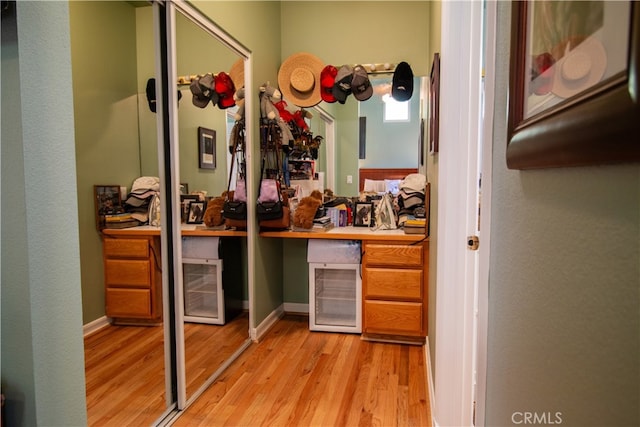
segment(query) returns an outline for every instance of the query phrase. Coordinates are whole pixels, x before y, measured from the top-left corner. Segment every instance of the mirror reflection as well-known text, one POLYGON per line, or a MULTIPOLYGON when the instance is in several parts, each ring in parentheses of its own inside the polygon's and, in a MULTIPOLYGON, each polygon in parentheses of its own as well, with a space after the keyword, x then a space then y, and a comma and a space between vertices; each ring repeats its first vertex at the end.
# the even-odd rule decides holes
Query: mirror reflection
POLYGON ((413 95, 408 102, 396 102, 390 95, 393 74, 389 73, 370 73, 369 78, 373 87, 373 95, 366 101, 356 102, 353 98, 344 104, 321 102, 316 109, 311 109, 314 117, 309 120, 311 130, 316 134, 325 136, 317 161, 317 170, 324 172, 324 187, 332 190, 335 194, 351 197, 358 195, 360 170, 393 168, 400 169, 419 168, 422 154, 420 148, 423 130, 420 111, 421 77, 415 76, 413 95), (364 126, 364 144, 361 144, 360 133, 364 126), (335 131, 335 139, 331 137, 333 127, 335 131))
MULTIPOLYGON (((196 206, 191 202, 185 202, 184 231, 203 230, 203 235, 186 234, 183 230, 182 247, 186 397, 191 398, 249 338, 246 236, 206 236, 208 228, 201 215, 206 209, 206 204, 196 206), (199 219, 195 213, 195 207, 202 207, 199 219)), ((183 96, 178 111, 180 181, 183 193, 196 197, 201 201, 212 203, 214 198, 219 197, 227 190, 229 175, 229 138, 238 107, 233 100, 236 84, 242 86, 242 58, 185 15, 176 13, 176 69, 178 76, 177 88, 183 96)))
POLYGON ((80 222, 83 317, 85 333, 85 365, 88 425, 151 425, 170 407, 173 397, 166 387, 164 322, 162 306, 159 236, 151 233, 134 236, 118 235, 125 230, 112 227, 98 232, 93 186, 105 184, 119 189, 124 187, 124 200, 134 181, 141 176, 157 176, 157 115, 150 110, 146 92, 147 81, 156 76, 153 11, 150 3, 121 1, 105 2, 78 1, 69 3, 73 82, 79 217, 88 219, 80 222), (141 150, 144 140, 152 149, 151 168, 142 162, 141 150))

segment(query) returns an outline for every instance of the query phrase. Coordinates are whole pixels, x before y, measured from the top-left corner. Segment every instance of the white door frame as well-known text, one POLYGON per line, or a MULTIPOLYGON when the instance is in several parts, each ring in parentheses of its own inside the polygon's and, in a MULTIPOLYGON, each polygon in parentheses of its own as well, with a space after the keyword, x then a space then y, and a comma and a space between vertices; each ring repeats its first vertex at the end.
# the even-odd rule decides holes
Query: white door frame
POLYGON ((336 178, 335 155, 335 148, 336 132, 335 117, 319 106, 315 106, 314 109, 318 112, 319 116, 325 125, 325 134, 324 139, 326 158, 325 182, 323 182, 323 188, 335 190, 336 178))
MULTIPOLYGON (((441 25, 444 30, 441 37, 440 138, 438 189, 439 196, 438 217, 435 369, 433 418, 436 425, 450 425, 465 426, 474 424, 474 412, 484 414, 484 377, 486 369, 486 304, 478 301, 486 301, 488 274, 489 247, 488 242, 490 218, 488 209, 491 180, 491 138, 492 116, 485 113, 492 111, 493 97, 483 99, 483 54, 484 8, 495 16, 495 4, 480 2, 442 2, 441 25), (467 250, 467 236, 478 234, 479 173, 483 172, 482 189, 483 198, 482 225, 483 237, 478 251, 467 250), (481 376, 480 389, 476 394, 476 382, 481 376)), ((488 40, 493 40, 496 19, 490 19, 488 40)), ((493 79, 492 57, 487 63, 489 71, 488 81, 493 79)), ((482 425, 483 418, 477 420, 482 425)))

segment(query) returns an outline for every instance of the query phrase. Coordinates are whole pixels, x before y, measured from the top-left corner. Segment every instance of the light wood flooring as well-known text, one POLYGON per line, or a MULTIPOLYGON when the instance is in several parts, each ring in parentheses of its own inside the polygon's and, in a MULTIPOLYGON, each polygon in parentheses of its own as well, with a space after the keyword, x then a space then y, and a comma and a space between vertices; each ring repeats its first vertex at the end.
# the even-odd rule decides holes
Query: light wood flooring
MULTIPOLYGON (((85 370, 88 425, 93 427, 124 426, 149 426, 161 416, 167 406, 165 397, 164 342, 162 326, 115 326, 111 325, 85 337, 85 370)), ((189 323, 185 323, 185 348, 187 396, 191 396, 248 337, 248 313, 244 313, 222 326, 189 323)))
POLYGON ((431 426, 431 417, 426 382, 425 358, 422 346, 366 342, 359 335, 334 333, 312 332, 308 331, 308 317, 287 315, 274 326, 260 343, 251 345, 175 422, 175 426, 354 426, 431 426))

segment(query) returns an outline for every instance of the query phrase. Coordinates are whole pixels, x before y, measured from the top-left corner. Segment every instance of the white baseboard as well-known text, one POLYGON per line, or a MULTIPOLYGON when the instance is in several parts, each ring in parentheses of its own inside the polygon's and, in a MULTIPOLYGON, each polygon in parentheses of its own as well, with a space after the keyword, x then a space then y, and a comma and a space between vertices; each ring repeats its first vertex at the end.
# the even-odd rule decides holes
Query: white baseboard
POLYGON ((284 304, 283 302, 284 312, 288 313, 309 314, 309 304, 299 303, 289 303, 285 302, 284 304))
POLYGON ((257 328, 251 328, 251 339, 257 343, 279 319, 284 316, 284 310, 283 305, 280 305, 265 318, 260 324, 257 328))
POLYGON ((83 336, 86 337, 100 330, 105 327, 110 325, 109 317, 103 316, 87 324, 83 325, 83 336))
POLYGON ((434 384, 432 374, 430 353, 429 340, 427 335, 425 345, 425 358, 426 376, 427 384, 429 395, 429 400, 432 426, 437 427, 439 426, 435 418, 435 401, 434 384))

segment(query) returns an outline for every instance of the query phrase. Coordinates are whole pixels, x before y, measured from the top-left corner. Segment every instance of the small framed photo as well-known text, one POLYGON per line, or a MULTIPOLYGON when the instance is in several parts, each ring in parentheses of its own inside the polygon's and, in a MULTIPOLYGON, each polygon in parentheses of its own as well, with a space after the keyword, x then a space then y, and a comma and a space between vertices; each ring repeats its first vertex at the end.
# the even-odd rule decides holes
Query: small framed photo
POLYGON ((120 185, 94 185, 94 199, 95 205, 96 225, 98 230, 105 228, 105 219, 106 215, 112 215, 125 212, 122 203, 120 189, 120 185))
POLYGON ((372 220, 373 204, 369 202, 356 202, 355 207, 354 226, 366 227, 370 227, 372 220))
POLYGON ((202 223, 207 204, 206 201, 201 201, 191 201, 188 206, 187 223, 190 224, 200 224, 202 223))
POLYGON ((216 165, 216 131, 202 127, 198 127, 198 136, 199 168, 204 169, 215 169, 216 165))
POLYGON ((187 195, 189 194, 189 190, 188 183, 180 183, 180 195, 187 195))
POLYGON ((199 196, 197 195, 182 194, 180 195, 181 205, 181 214, 182 222, 187 222, 187 220, 189 212, 189 205, 190 203, 195 201, 199 201, 199 196))

